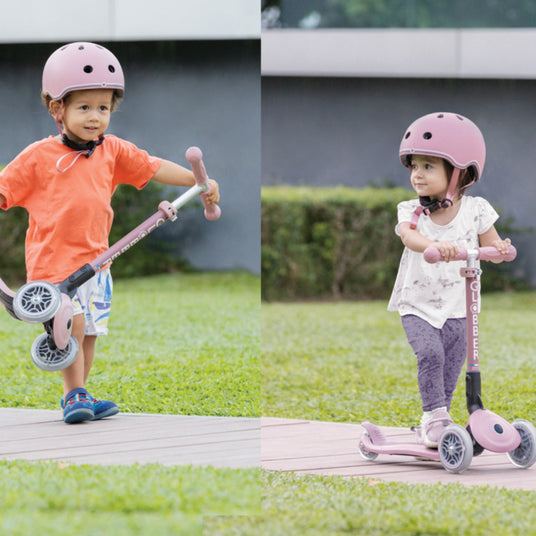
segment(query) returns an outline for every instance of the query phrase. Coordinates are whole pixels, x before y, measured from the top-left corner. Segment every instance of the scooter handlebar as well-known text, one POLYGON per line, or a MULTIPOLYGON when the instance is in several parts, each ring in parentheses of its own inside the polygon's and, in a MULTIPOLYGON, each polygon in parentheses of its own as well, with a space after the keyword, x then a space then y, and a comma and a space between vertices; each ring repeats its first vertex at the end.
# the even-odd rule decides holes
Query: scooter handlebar
MULTIPOLYGON (((487 261, 500 260, 509 262, 515 260, 517 253, 515 246, 509 246, 508 252, 505 254, 500 253, 495 247, 483 247, 475 248, 475 250, 468 250, 464 248, 459 248, 458 254, 453 260, 458 261, 463 260, 467 260, 470 251, 477 251, 477 260, 487 261)), ((443 260, 440 250, 434 247, 430 247, 425 250, 423 254, 425 261, 431 264, 434 264, 443 260)))
POLYGON ((198 147, 192 146, 186 152, 185 157, 190 164, 195 177, 196 182, 198 186, 206 188, 203 194, 200 195, 205 209, 204 213, 206 218, 211 221, 217 220, 221 215, 221 208, 216 204, 209 204, 205 195, 208 191, 209 187, 208 182, 208 176, 202 160, 202 151, 198 147))

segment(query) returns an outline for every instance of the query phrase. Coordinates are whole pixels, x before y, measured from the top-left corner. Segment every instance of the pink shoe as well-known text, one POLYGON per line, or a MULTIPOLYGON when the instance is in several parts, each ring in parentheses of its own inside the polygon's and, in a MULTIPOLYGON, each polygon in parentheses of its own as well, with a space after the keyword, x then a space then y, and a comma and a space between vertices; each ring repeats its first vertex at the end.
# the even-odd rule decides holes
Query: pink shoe
POLYGON ((434 409, 431 416, 427 416, 423 415, 421 422, 421 434, 424 445, 429 448, 437 448, 440 437, 446 427, 454 423, 445 407, 434 409))

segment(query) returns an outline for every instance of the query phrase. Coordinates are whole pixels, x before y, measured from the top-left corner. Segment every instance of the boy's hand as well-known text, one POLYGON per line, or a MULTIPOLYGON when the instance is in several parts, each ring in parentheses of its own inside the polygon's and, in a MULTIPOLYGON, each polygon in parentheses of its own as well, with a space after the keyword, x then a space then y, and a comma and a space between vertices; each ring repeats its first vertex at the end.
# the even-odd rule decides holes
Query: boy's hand
POLYGON ((217 204, 220 199, 219 190, 219 186, 216 181, 212 179, 208 179, 208 183, 210 187, 208 192, 204 194, 205 198, 209 204, 217 204))

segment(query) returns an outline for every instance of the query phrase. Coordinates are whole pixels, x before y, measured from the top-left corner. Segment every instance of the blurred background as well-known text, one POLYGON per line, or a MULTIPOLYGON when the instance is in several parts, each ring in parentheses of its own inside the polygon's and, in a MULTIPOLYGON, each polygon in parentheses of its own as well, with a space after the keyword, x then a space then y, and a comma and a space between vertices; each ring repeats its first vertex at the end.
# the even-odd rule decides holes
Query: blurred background
MULTIPOLYGON (((30 143, 56 133, 56 126, 40 101, 42 69, 48 56, 62 44, 74 41, 98 42, 111 50, 122 64, 126 83, 125 97, 114 114, 108 132, 133 142, 150 153, 189 166, 183 155, 191 144, 202 148, 208 174, 220 182, 222 218, 214 223, 205 221, 199 207, 186 206, 175 225, 168 224, 128 253, 129 261, 118 260, 114 273, 132 275, 183 267, 206 270, 246 270, 258 275, 260 268, 259 196, 260 184, 260 40, 259 5, 249 0, 229 0, 223 3, 206 0, 104 0, 91 4, 62 0, 44 3, 30 0, 2 4, 0 43, 0 114, 4 123, 0 133, 0 166, 5 165, 30 143)), ((155 211, 160 198, 174 199, 180 192, 161 191, 156 186, 140 193, 127 187, 118 189, 115 201, 116 218, 111 240, 117 239, 155 211)), ((12 258, 22 254, 24 235, 15 220, 26 220, 25 214, 13 215, 0 214, 0 246, 11 253, 3 266, 12 264, 12 258)), ((22 257, 13 261, 19 268, 22 257)))
POLYGON ((487 145, 487 161, 482 179, 469 193, 485 197, 500 211, 519 250, 518 260, 509 267, 514 276, 536 286, 535 212, 536 190, 534 166, 536 107, 536 4, 529 0, 455 0, 448 2, 437 0, 262 0, 262 186, 292 185, 301 186, 410 187, 409 176, 398 160, 398 146, 407 126, 419 116, 436 111, 457 112, 470 118, 482 129, 487 145))

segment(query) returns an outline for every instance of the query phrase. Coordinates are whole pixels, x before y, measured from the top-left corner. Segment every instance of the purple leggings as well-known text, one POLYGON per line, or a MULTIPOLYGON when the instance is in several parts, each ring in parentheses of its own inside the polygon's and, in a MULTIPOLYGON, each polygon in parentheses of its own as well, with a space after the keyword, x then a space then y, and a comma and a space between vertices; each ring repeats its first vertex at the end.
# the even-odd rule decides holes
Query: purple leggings
POLYGON ((414 315, 403 315, 402 324, 407 336, 408 341, 417 357, 418 373, 418 383, 422 401, 423 411, 428 411, 445 406, 449 411, 454 391, 466 356, 466 319, 448 319, 441 329, 437 329, 424 320, 414 315))

